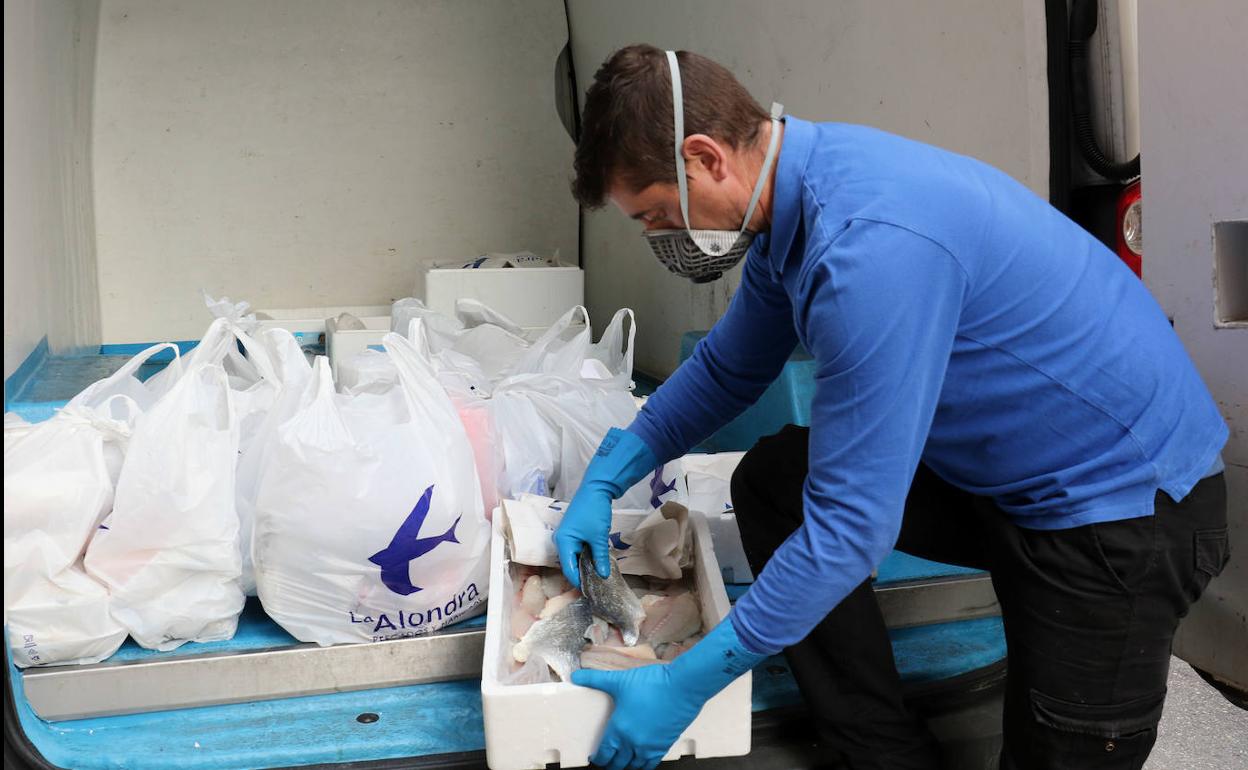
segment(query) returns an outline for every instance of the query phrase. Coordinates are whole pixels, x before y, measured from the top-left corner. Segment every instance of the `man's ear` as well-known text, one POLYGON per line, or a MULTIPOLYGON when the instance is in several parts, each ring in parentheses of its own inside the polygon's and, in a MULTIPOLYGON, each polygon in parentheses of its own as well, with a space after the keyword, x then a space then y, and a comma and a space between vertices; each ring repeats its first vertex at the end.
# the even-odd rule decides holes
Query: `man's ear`
POLYGON ((684 138, 683 151, 687 167, 691 174, 704 173, 717 182, 721 182, 728 176, 728 157, 724 150, 714 139, 704 134, 694 134, 684 138))

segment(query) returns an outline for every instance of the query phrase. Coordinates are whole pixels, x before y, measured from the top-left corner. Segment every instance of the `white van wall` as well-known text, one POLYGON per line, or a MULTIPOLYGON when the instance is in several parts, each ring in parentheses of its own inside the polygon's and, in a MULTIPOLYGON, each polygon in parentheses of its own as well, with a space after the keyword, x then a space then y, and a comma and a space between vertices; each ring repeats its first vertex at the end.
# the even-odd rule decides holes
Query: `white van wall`
POLYGON ((554 65, 568 37, 562 0, 463 2, 396 0, 103 0, 95 114, 96 205, 104 342, 125 342, 197 337, 207 320, 197 289, 249 300, 257 307, 382 304, 411 292, 418 261, 527 249, 577 262, 577 207, 568 192, 572 145, 555 112, 554 65))
POLYGON ((1243 76, 1243 41, 1248 35, 1248 14, 1242 0, 1209 0, 1198 4, 1141 3, 1139 8, 1142 204, 1145 217, 1143 279, 1168 314, 1230 426, 1231 434, 1223 453, 1228 488, 1231 562, 1180 627, 1175 647, 1181 657, 1242 689, 1248 689, 1248 327, 1215 327, 1214 281, 1237 281, 1248 288, 1248 255, 1241 255, 1237 275, 1215 271, 1213 225, 1220 221, 1248 221, 1248 155, 1244 151, 1244 128, 1248 123, 1248 87, 1243 76))
MULTIPOLYGON (((684 2, 579 0, 569 4, 571 36, 578 89, 585 91, 601 63, 617 48, 637 42, 698 52, 728 66, 765 107, 775 100, 784 104, 788 113, 810 120, 865 123, 985 160, 1010 174, 1047 199, 1049 172, 1048 98, 1044 3, 1031 0, 965 0, 943 3, 803 0, 770 5, 749 0, 688 0, 684 2)), ((697 287, 666 272, 649 253, 636 224, 612 208, 587 215, 582 226, 588 302, 592 317, 606 317, 621 305, 636 308, 638 319, 637 368, 658 375, 668 375, 678 363, 678 336, 685 331, 709 328, 723 313, 739 279, 739 269, 715 284, 697 287)))
POLYGON ((4 379, 9 377, 46 336, 53 351, 64 352, 99 342, 100 321, 91 200, 90 115, 99 2, 91 0, 4 0, 4 379))

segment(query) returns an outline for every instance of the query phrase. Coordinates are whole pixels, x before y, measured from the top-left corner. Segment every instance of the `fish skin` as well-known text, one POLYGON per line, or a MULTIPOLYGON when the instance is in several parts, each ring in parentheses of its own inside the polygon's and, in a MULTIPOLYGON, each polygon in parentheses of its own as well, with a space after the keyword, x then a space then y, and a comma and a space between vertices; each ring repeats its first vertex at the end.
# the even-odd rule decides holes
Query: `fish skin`
POLYGON ((625 581, 614 558, 609 556, 610 573, 607 579, 599 577, 590 551, 587 545, 581 553, 579 561, 579 574, 582 592, 592 608, 592 614, 602 618, 621 630, 625 646, 633 646, 638 641, 641 623, 646 614, 640 600, 625 581))
POLYGON ((522 639, 513 646, 512 655, 518 662, 525 662, 532 656, 540 657, 564 681, 569 681, 571 673, 580 668, 580 654, 586 643, 585 634, 593 619, 588 600, 581 598, 569 604, 550 618, 534 623, 522 639))

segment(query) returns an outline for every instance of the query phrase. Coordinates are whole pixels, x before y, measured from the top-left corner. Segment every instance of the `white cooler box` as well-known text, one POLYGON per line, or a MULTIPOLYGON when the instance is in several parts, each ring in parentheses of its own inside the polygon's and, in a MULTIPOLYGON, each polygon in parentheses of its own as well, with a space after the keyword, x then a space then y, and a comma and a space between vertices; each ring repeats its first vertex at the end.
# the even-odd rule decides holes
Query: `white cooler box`
MULTIPOLYGON (((509 630, 514 592, 508 590, 509 548, 505 541, 507 518, 505 504, 494 510, 487 626, 481 683, 487 759, 491 770, 518 770, 543 767, 556 762, 562 767, 586 767, 604 732, 612 707, 612 699, 603 692, 563 682, 523 685, 503 685, 500 680, 506 674, 510 648, 509 630)), ((699 758, 748 755, 751 744, 751 673, 747 673, 712 698, 666 756, 667 761, 689 754, 699 758)), ((702 605, 704 629, 709 630, 727 616, 730 606, 705 521, 699 515, 689 515, 696 561, 693 567, 696 591, 702 605)), ((616 511, 615 519, 633 514, 616 511)), ((636 512, 639 522, 647 513, 636 512)))
POLYGON ((504 268, 437 268, 426 265, 418 272, 413 296, 423 301, 427 307, 450 317, 455 317, 455 302, 461 298, 476 299, 506 316, 518 325, 530 329, 549 327, 570 308, 584 303, 584 272, 577 266, 559 266, 504 268))
POLYGON ((343 362, 371 347, 380 347, 384 336, 390 331, 391 319, 388 306, 385 315, 359 316, 359 320, 368 328, 361 330, 344 330, 338 328, 335 316, 325 320, 325 336, 326 352, 335 382, 339 381, 340 367, 343 362))

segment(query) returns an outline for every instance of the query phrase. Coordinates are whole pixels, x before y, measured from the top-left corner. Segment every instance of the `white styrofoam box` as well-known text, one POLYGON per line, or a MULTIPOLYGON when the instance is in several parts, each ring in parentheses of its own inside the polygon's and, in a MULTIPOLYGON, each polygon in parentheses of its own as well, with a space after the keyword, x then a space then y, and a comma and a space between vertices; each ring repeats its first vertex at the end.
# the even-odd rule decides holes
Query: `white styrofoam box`
POLYGON ((424 302, 427 307, 450 317, 455 317, 455 302, 462 297, 476 299, 505 315, 522 328, 547 328, 573 306, 584 305, 584 273, 579 267, 571 266, 460 269, 425 266, 418 272, 413 295, 424 302))
POLYGON ((335 316, 325 320, 326 351, 335 381, 338 381, 340 365, 351 357, 360 353, 372 346, 380 346, 383 338, 390 330, 391 320, 387 310, 387 315, 362 316, 358 318, 368 328, 361 330, 346 330, 338 329, 335 316))
MULTIPOLYGON (((561 767, 585 767, 601 739, 613 706, 608 694, 564 682, 517 685, 502 684, 511 650, 510 622, 514 593, 509 587, 509 550, 506 544, 506 501, 494 511, 489 602, 481 682, 487 763, 492 770, 524 770, 559 763, 561 767)), ((748 755, 751 741, 751 673, 746 673, 706 703, 700 713, 667 753, 666 761, 690 754, 700 758, 748 755)), ((702 516, 689 516, 693 540, 695 589, 701 603, 703 625, 708 631, 726 617, 730 607, 705 522, 702 516)), ((615 511, 613 517, 635 515, 640 523, 647 512, 615 511)))
POLYGON ((704 514, 710 530, 716 556, 725 582, 734 583, 753 583, 754 577, 745 554, 730 494, 730 484, 732 475, 745 452, 723 452, 722 453, 688 454, 681 458, 681 466, 684 473, 687 496, 686 506, 691 510, 704 514))
POLYGON ((734 511, 726 511, 716 514, 707 513, 703 514, 709 529, 722 578, 725 583, 753 583, 754 576, 744 550, 742 540, 734 511))
POLYGON ((259 329, 280 328, 285 329, 296 335, 319 335, 325 333, 327 319, 335 318, 344 312, 361 318, 370 317, 390 316, 390 305, 380 306, 338 306, 278 309, 260 309, 253 311, 259 316, 268 316, 259 320, 259 329))

